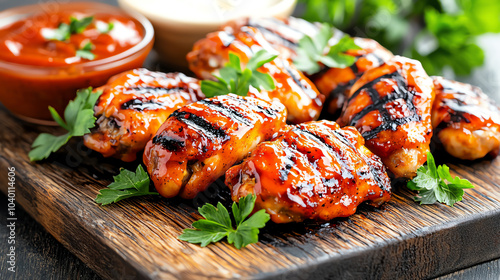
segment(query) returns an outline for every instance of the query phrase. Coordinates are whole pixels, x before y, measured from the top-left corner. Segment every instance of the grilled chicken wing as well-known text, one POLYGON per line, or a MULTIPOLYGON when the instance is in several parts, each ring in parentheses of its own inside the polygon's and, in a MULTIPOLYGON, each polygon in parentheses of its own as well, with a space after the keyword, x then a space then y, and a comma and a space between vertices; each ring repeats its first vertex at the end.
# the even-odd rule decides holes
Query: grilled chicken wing
POLYGON ((299 18, 291 17, 279 19, 271 17, 272 18, 247 18, 236 20, 227 24, 222 29, 228 32, 232 33, 244 26, 249 26, 258 29, 267 41, 280 53, 280 57, 292 59, 296 56, 296 51, 300 40, 304 35, 315 36, 319 30, 319 25, 304 20, 299 18))
POLYGON ((374 153, 379 156, 391 172, 397 177, 413 178, 416 174, 416 170, 426 161, 426 155, 432 135, 431 116, 431 108, 434 95, 433 83, 431 78, 427 75, 418 61, 396 56, 385 64, 379 67, 368 70, 353 86, 350 92, 341 116, 338 121, 341 126, 350 125, 355 126, 366 140, 366 146, 374 153))
POLYGON ((152 180, 158 192, 165 197, 171 197, 179 195, 183 198, 194 198, 197 193, 204 190, 235 163, 241 160, 259 143, 269 139, 275 134, 286 124, 286 111, 282 104, 272 103, 250 97, 242 97, 231 94, 199 101, 183 107, 174 112, 161 127, 154 138, 147 144, 143 159, 152 180))
POLYGON ((453 156, 458 158, 470 160, 481 158, 488 154, 493 156, 497 156, 500 149, 500 110, 492 100, 477 87, 466 84, 448 80, 441 77, 433 77, 436 91, 436 97, 432 111, 432 123, 435 130, 434 132, 437 136, 447 152, 453 156))
POLYGON ((326 112, 332 115, 341 109, 352 86, 363 73, 367 70, 381 66, 385 62, 392 58, 393 54, 375 41, 370 39, 360 38, 354 38, 355 42, 362 49, 356 50, 349 50, 346 54, 353 56, 357 58, 356 62, 352 66, 344 68, 325 68, 320 72, 311 77, 312 80, 322 94, 326 96, 325 107, 326 112))
POLYGON ((275 223, 300 222, 307 219, 330 220, 336 217, 346 217, 354 214, 358 205, 367 200, 377 206, 389 200, 391 189, 390 180, 380 159, 364 146, 364 139, 354 127, 341 128, 334 121, 317 121, 291 126, 289 130, 271 141, 261 143, 242 164, 233 167, 226 172, 226 184, 231 188, 233 201, 250 194, 257 195, 255 210, 265 209, 275 223))
MULTIPOLYGON (((237 30, 227 31, 220 31, 208 34, 206 38, 199 41, 195 44, 193 49, 187 56, 190 68, 196 75, 204 79, 214 79, 213 74, 217 74, 219 68, 223 67, 229 59, 229 53, 231 52, 239 56, 243 64, 246 64, 253 55, 260 50, 264 49, 271 53, 278 53, 255 27, 243 26, 237 30)), ((271 75, 273 78, 277 89, 270 91, 263 90, 259 93, 250 95, 258 98, 270 101, 278 101, 285 105, 288 112, 288 120, 293 123, 298 123, 317 119, 323 106, 324 96, 319 93, 313 83, 306 77, 286 58, 279 57, 274 60, 261 66, 258 71, 271 75)))
MULTIPOLYGON (((354 83, 366 70, 380 66, 386 61, 393 57, 392 53, 373 40, 362 38, 354 38, 355 42, 361 49, 348 51, 347 54, 356 57, 357 61, 351 67, 343 68, 331 68, 323 66, 322 71, 309 77, 320 91, 326 98, 324 110, 332 115, 342 108, 346 96, 354 83)), ((228 24, 224 29, 232 31, 245 26, 249 26, 257 28, 271 45, 280 52, 280 56, 292 59, 295 58, 299 40, 306 35, 314 37, 319 30, 320 25, 308 22, 304 20, 292 17, 285 18, 287 19, 265 18, 251 18, 239 20, 228 24)), ((334 37, 330 39, 330 44, 335 44, 346 34, 338 30, 334 30, 334 37)))
POLYGON ((108 84, 98 89, 103 90, 103 94, 99 98, 94 108, 96 120, 96 125, 89 134, 84 136, 84 144, 91 149, 99 152, 106 157, 115 157, 125 161, 132 161, 136 159, 137 152, 143 150, 146 144, 153 136, 161 125, 173 111, 187 104, 203 99, 198 80, 179 73, 171 73, 167 74, 141 69, 135 69, 117 75, 111 78, 108 84))

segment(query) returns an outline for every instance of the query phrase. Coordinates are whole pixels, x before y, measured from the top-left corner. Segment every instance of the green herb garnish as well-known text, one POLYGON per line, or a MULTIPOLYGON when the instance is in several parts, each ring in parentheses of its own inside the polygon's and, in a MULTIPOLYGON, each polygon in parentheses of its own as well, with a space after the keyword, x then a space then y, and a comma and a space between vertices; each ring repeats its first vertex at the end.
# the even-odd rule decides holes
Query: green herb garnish
POLYGON ((65 23, 61 23, 58 28, 54 30, 53 34, 48 35, 44 35, 45 39, 50 40, 67 41, 72 34, 79 34, 83 32, 94 20, 94 16, 89 16, 79 20, 74 17, 70 17, 70 23, 69 25, 65 23))
POLYGON ((55 121, 68 132, 63 135, 57 136, 46 133, 40 134, 35 140, 32 145, 32 149, 29 153, 29 157, 31 161, 36 161, 44 159, 67 143, 70 138, 74 136, 82 136, 85 134, 90 132, 90 128, 94 127, 96 118, 94 116, 93 108, 102 91, 99 91, 93 94, 91 86, 90 88, 78 90, 76 99, 69 102, 64 112, 64 121, 62 118, 53 107, 49 106, 50 113, 55 121))
POLYGON ((117 176, 114 176, 114 182, 107 186, 107 189, 101 189, 94 202, 104 205, 115 203, 121 200, 132 197, 148 195, 159 195, 159 193, 149 191, 149 187, 150 179, 147 173, 143 168, 140 164, 134 172, 122 168, 117 176))
POLYGON ((340 39, 338 43, 330 47, 328 46, 328 42, 333 36, 333 28, 328 24, 323 24, 318 32, 314 37, 306 36, 302 37, 299 41, 299 45, 297 51, 297 57, 293 60, 298 69, 308 73, 310 75, 318 72, 321 68, 320 63, 333 68, 343 68, 351 66, 356 61, 355 57, 345 54, 346 51, 360 49, 360 47, 355 44, 354 39, 346 35, 340 39))
POLYGON ((96 26, 100 33, 101 33, 105 34, 110 32, 114 27, 114 23, 112 22, 107 23, 107 24, 100 22, 97 23, 103 23, 101 24, 97 24, 96 26))
POLYGON ((90 17, 85 17, 81 19, 80 20, 74 17, 71 17, 70 20, 70 33, 73 34, 79 34, 83 32, 93 21, 94 20, 94 16, 88 16, 90 17))
POLYGON ((440 75, 446 69, 451 67, 457 75, 465 75, 470 74, 472 69, 483 64, 485 59, 483 50, 476 43, 480 35, 491 32, 500 32, 500 1, 482 0, 456 0, 448 1, 440 0, 418 1, 384 0, 299 0, 304 7, 302 17, 311 22, 327 22, 349 34, 373 39, 396 54, 411 57, 420 61, 429 75, 440 75))
POLYGON ((84 59, 93 60, 95 59, 95 54, 94 54, 90 51, 95 47, 90 41, 86 41, 88 42, 80 49, 76 51, 76 56, 84 59))
POLYGON ((52 40, 63 41, 69 40, 70 34, 70 29, 69 25, 65 23, 61 23, 57 29, 54 29, 52 33, 47 34, 43 34, 44 38, 48 40, 52 40))
POLYGON ((427 154, 427 166, 421 166, 417 171, 417 176, 407 183, 407 187, 412 190, 419 191, 418 196, 414 197, 415 201, 419 201, 422 204, 432 204, 436 202, 444 203, 452 207, 457 202, 462 200, 464 193, 463 189, 475 188, 467 179, 461 179, 457 176, 453 178, 449 171, 449 167, 444 164, 437 167, 432 155, 429 151, 427 154))
POLYGON ((226 236, 228 243, 233 244, 236 248, 240 249, 250 244, 258 242, 259 229, 264 227, 266 223, 270 220, 270 216, 266 213, 264 209, 260 210, 253 214, 250 218, 246 219, 253 209, 256 200, 256 196, 250 194, 245 197, 240 198, 239 203, 233 202, 232 210, 236 224, 236 229, 234 228, 227 209, 219 202, 217 208, 212 205, 207 203, 202 207, 198 209, 199 213, 205 218, 194 222, 192 226, 197 229, 185 229, 178 239, 192 243, 200 243, 203 248, 212 242, 217 242, 226 236))
POLYGON ((229 61, 224 67, 219 70, 219 76, 215 76, 218 81, 203 80, 201 83, 201 89, 206 97, 212 97, 220 95, 225 95, 231 93, 242 96, 246 96, 248 93, 250 85, 260 90, 262 88, 266 90, 272 90, 276 88, 272 77, 268 74, 257 71, 258 68, 267 63, 275 59, 278 56, 271 54, 264 50, 260 50, 251 58, 247 64, 245 69, 241 69, 241 64, 240 59, 236 54, 232 53, 229 54, 229 61))

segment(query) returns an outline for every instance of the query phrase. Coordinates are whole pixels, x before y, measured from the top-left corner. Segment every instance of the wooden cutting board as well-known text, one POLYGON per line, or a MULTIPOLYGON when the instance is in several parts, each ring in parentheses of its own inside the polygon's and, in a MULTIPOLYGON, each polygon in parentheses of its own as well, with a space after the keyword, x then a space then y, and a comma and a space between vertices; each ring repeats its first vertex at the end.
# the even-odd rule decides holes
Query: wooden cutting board
POLYGON ((315 223, 282 225, 270 224, 261 233, 261 242, 239 250, 223 242, 203 248, 180 241, 176 237, 195 220, 201 218, 195 209, 206 202, 230 204, 228 192, 223 184, 218 183, 192 201, 154 197, 141 197, 102 207, 93 202, 99 189, 106 187, 119 167, 135 168, 138 163, 126 164, 110 159, 105 159, 84 147, 81 139, 75 139, 61 151, 40 163, 30 163, 27 154, 33 141, 40 132, 63 132, 55 128, 38 127, 23 123, 0 109, 0 169, 3 173, 0 178, 2 192, 7 193, 7 167, 16 167, 16 201, 21 206, 61 243, 104 278, 123 279, 226 279, 230 278, 307 279, 329 278, 336 279, 389 279, 428 278, 438 276, 482 262, 500 257, 500 158, 492 161, 462 162, 435 153, 439 163, 448 162, 453 174, 468 179, 477 187, 467 191, 463 201, 450 208, 440 204, 421 206, 412 201, 413 194, 404 188, 404 182, 395 183, 395 191, 392 200, 379 210, 365 205, 359 207, 357 214, 322 224, 315 223))

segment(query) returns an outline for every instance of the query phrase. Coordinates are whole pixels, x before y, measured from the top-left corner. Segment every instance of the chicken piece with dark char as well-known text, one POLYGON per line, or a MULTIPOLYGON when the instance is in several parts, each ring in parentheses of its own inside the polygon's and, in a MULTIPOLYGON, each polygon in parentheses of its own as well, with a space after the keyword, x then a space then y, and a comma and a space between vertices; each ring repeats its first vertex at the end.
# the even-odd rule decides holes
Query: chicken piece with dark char
POLYGON ((434 96, 434 87, 432 79, 426 74, 420 62, 399 56, 396 56, 383 65, 366 71, 363 75, 352 87, 338 123, 342 126, 350 125, 356 127, 366 141, 366 146, 374 153, 379 156, 387 167, 396 177, 413 178, 416 174, 417 169, 426 161, 432 135, 431 114, 431 109, 434 96))
MULTIPOLYGON (((338 115, 348 94, 350 89, 354 83, 366 70, 380 66, 386 61, 393 57, 392 53, 373 40, 364 38, 355 37, 354 41, 361 49, 348 50, 346 54, 356 57, 356 61, 352 66, 344 68, 332 68, 321 64, 322 70, 317 73, 308 76, 316 86, 321 94, 323 94, 326 98, 324 107, 325 117, 330 118, 338 115)), ((304 20, 292 17, 282 19, 272 18, 249 18, 235 21, 225 26, 223 30, 236 30, 244 26, 249 26, 257 28, 274 48, 280 52, 280 56, 293 60, 296 57, 300 39, 305 36, 314 37, 319 31, 321 25, 318 23, 311 23, 304 20)), ((329 41, 329 45, 334 45, 346 34, 337 29, 333 29, 333 36, 329 41)))
POLYGON ((200 89, 199 80, 186 76, 181 73, 163 73, 150 71, 146 69, 134 69, 117 75, 111 78, 105 86, 95 89, 103 91, 94 108, 95 115, 97 119, 96 124, 89 134, 84 135, 84 145, 98 152, 107 157, 114 157, 127 162, 135 160, 138 152, 142 151, 147 143, 154 135, 161 125, 173 111, 185 105, 199 100, 204 97, 200 89))
POLYGON ((320 91, 326 98, 324 111, 330 116, 333 116, 341 110, 352 86, 362 75, 366 71, 380 66, 393 57, 392 53, 373 40, 364 38, 354 38, 354 41, 361 49, 347 51, 346 54, 356 57, 356 61, 350 67, 340 68, 336 68, 324 67, 320 72, 313 75, 311 79, 320 91))
POLYGON ((286 125, 286 111, 283 105, 276 103, 271 103, 251 97, 245 97, 229 94, 199 101, 185 106, 174 112, 161 127, 153 138, 146 146, 143 159, 150 177, 159 193, 165 197, 179 196, 186 199, 193 199, 199 192, 203 191, 235 163, 242 160, 260 142, 271 139, 282 128, 286 125))
POLYGON ((436 97, 432 111, 432 121, 435 134, 446 151, 453 156, 462 159, 473 160, 485 157, 487 155, 494 157, 498 155, 500 148, 500 109, 480 88, 467 84, 449 80, 441 77, 433 77, 436 93, 436 97))
MULTIPOLYGON (((263 49, 270 53, 275 54, 280 54, 264 37, 256 27, 242 26, 236 30, 228 29, 211 33, 194 45, 193 49, 187 56, 190 68, 198 77, 205 79, 215 79, 214 75, 218 75, 218 70, 228 62, 230 53, 233 53, 239 57, 244 66, 254 54, 263 49)), ((302 72, 297 69, 289 59, 279 56, 272 61, 265 64, 257 70, 269 75, 273 78, 276 89, 270 90, 250 91, 249 96, 273 102, 277 101, 285 105, 288 112, 288 122, 299 123, 317 119, 323 106, 324 96, 318 92, 316 87, 302 72)))
POLYGON ((231 33, 241 29, 241 27, 246 26, 256 28, 271 45, 280 53, 280 57, 290 59, 294 59, 301 38, 305 35, 314 36, 318 33, 320 26, 318 23, 312 23, 302 19, 293 17, 279 18, 269 17, 271 18, 244 18, 233 21, 222 27, 222 30, 231 33))
POLYGON ((232 199, 236 201, 249 194, 256 195, 255 211, 265 209, 275 223, 301 222, 307 219, 327 221, 337 217, 346 217, 355 213, 357 206, 366 201, 375 206, 379 206, 391 198, 390 180, 380 159, 364 146, 364 139, 354 127, 341 128, 337 123, 330 121, 318 121, 291 126, 271 141, 261 143, 255 149, 242 163, 226 171, 226 184, 231 190, 232 199))

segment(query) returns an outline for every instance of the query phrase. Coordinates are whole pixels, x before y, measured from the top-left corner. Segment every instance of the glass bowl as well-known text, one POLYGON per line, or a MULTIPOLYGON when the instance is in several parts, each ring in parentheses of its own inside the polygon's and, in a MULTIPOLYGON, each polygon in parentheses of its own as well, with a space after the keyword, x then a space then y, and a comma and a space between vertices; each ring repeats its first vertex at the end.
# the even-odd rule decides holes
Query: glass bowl
POLYGON ((91 86, 96 87, 105 84, 110 77, 121 72, 135 68, 141 67, 153 45, 154 39, 154 31, 150 22, 143 16, 137 13, 126 12, 117 7, 94 2, 68 3, 41 2, 41 4, 33 5, 10 9, 0 12, 0 27, 6 26, 12 23, 33 15, 40 16, 48 16, 50 11, 72 9, 84 13, 91 13, 96 12, 117 15, 124 15, 139 22, 144 32, 144 37, 138 44, 118 54, 105 58, 91 61, 60 66, 43 66, 20 64, 0 60, 0 101, 8 110, 21 119, 33 123, 49 125, 54 124, 47 106, 52 106, 61 114, 70 100, 74 99, 77 90, 91 86))

